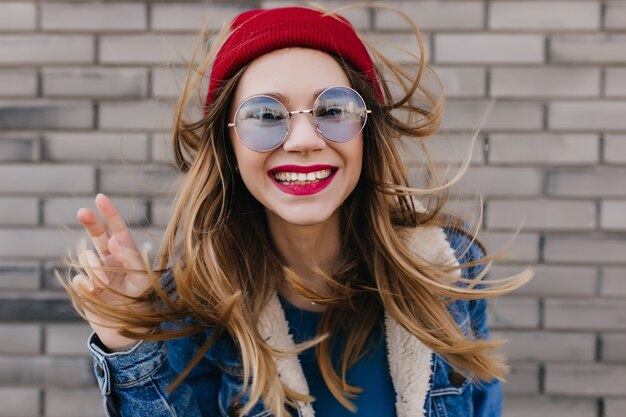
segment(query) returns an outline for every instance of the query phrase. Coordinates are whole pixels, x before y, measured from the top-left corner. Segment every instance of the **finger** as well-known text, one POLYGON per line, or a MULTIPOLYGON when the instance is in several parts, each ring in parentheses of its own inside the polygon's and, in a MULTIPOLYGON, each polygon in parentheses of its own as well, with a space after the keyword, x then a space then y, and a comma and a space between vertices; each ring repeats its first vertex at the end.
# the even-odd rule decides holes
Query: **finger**
POLYGON ((81 287, 85 290, 90 293, 94 293, 95 292, 95 288, 93 284, 90 279, 86 276, 82 274, 77 274, 79 275, 75 275, 72 279, 72 287, 75 289, 81 287))
POLYGON ((110 251, 108 247, 108 243, 109 235, 103 223, 101 223, 96 214, 91 210, 84 208, 78 210, 76 217, 82 223, 99 255, 104 259, 110 255, 110 251))
MULTIPOLYGON (((91 267, 98 278, 106 285, 110 284, 110 280, 105 271, 101 269, 102 261, 94 251, 88 250, 86 252, 86 260, 91 267)), ((100 284, 96 282, 95 286, 100 286, 100 284)))
POLYGON ((87 249, 86 251, 79 253, 79 261, 84 271, 89 281, 91 287, 96 290, 105 289, 97 280, 103 281, 102 277, 99 274, 103 271, 97 271, 101 264, 100 258, 96 256, 94 252, 87 249))
POLYGON ((125 221, 121 217, 110 199, 102 193, 97 195, 95 202, 98 209, 109 229, 111 235, 117 236, 121 242, 123 246, 134 249, 136 249, 136 244, 125 221))
POLYGON ((140 270, 145 270, 145 265, 139 253, 133 248, 125 246, 115 234, 109 239, 108 246, 113 256, 126 268, 140 270))

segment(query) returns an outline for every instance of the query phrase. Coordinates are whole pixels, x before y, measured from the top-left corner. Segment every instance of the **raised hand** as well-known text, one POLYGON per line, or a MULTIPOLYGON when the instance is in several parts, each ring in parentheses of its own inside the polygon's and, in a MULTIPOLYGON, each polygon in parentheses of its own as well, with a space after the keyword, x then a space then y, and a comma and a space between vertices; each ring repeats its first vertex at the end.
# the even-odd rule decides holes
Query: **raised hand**
MULTIPOLYGON (((102 266, 119 267, 130 270, 145 271, 145 266, 134 240, 126 223, 119 214, 109 197, 99 193, 95 200, 96 206, 105 223, 101 222, 94 211, 84 208, 79 209, 76 216, 85 228, 96 250, 85 250, 79 254, 79 261, 86 273, 73 276, 72 285, 76 290, 79 285, 110 307, 121 306, 128 304, 128 300, 113 291, 130 296, 137 296, 144 292, 150 285, 150 279, 145 272, 130 273, 114 272, 107 272, 97 269, 102 266), (91 267, 93 272, 89 272, 87 265, 91 267)), ((85 314, 91 326, 105 346, 112 351, 122 350, 134 344, 136 340, 121 336, 116 329, 119 323, 95 314, 85 308, 85 314)))

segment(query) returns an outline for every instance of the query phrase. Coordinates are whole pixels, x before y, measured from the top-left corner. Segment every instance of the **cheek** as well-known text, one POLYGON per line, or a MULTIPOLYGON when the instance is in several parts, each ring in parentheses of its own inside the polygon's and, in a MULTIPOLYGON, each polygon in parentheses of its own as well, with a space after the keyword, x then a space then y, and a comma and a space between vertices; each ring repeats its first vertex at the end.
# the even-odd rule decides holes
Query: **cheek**
POLYGON ((356 176, 358 181, 358 177, 360 177, 363 165, 363 142, 362 138, 358 140, 355 140, 353 149, 350 150, 349 155, 350 153, 349 160, 350 164, 352 173, 356 176))
POLYGON ((244 183, 249 190, 253 192, 256 184, 265 179, 265 169, 264 167, 267 156, 263 153, 256 152, 251 150, 239 143, 238 144, 235 139, 232 143, 239 173, 244 183))

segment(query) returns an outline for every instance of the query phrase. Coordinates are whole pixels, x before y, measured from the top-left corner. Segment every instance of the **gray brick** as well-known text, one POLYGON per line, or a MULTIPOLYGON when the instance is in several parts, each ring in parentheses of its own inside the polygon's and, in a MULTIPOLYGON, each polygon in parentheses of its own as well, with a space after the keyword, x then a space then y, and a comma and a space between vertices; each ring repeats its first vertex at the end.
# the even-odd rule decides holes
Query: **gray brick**
POLYGON ((495 164, 507 164, 560 165, 593 165, 598 163, 600 148, 598 135, 587 134, 493 134, 490 136, 489 151, 489 162, 495 164))
POLYGON ((438 134, 423 141, 412 138, 401 138, 401 157, 407 166, 420 168, 426 165, 426 158, 423 146, 428 150, 428 156, 433 162, 449 164, 463 164, 467 158, 471 158, 471 163, 477 165, 482 164, 483 156, 482 148, 483 138, 479 136, 474 144, 472 149, 471 136, 458 134, 438 134))
MULTIPOLYGON (((385 56, 394 61, 400 63, 416 63, 416 57, 420 57, 419 45, 414 34, 394 33, 373 33, 367 36, 375 48, 385 56)), ((424 48, 424 60, 430 63, 432 54, 430 46, 430 34, 423 34, 424 48)))
MULTIPOLYGON (((218 31, 226 21, 230 22, 237 14, 252 8, 252 5, 238 4, 231 5, 227 4, 179 3, 163 4, 155 3, 151 5, 151 29, 161 31, 183 31, 196 33, 206 23, 209 29, 218 31)), ((365 22, 366 13, 362 12, 363 17, 362 21, 365 22)))
POLYGON ((66 294, 60 292, 57 294, 35 294, 19 296, 11 295, 4 297, 0 294, 0 321, 6 321, 22 323, 30 323, 34 322, 49 323, 83 322, 82 318, 77 314, 66 294))
POLYGON ((39 141, 38 134, 34 132, 0 132, 0 161, 4 162, 11 161, 32 161, 39 158, 39 141))
POLYGON ((26 356, 0 357, 0 385, 5 385, 13 384, 23 386, 64 388, 93 386, 95 382, 95 377, 91 368, 91 360, 86 358, 53 358, 36 356, 30 357, 26 356))
POLYGON ((600 26, 600 3, 593 1, 542 1, 521 1, 489 2, 489 28, 500 30, 504 29, 553 31, 564 30, 598 30, 600 26))
POLYGON ((488 231, 481 234, 480 238, 486 247, 488 252, 493 255, 498 254, 507 254, 510 261, 521 262, 535 262, 538 260, 539 248, 539 234, 535 233, 521 233, 514 237, 512 232, 494 232, 488 231))
POLYGON ((587 263, 598 264, 626 263, 624 256, 626 252, 626 240, 617 237, 590 235, 573 235, 571 236, 547 236, 544 250, 545 260, 549 262, 569 262, 575 264, 587 263))
MULTIPOLYGON (((178 98, 178 97, 182 91, 187 73, 187 69, 183 67, 167 66, 165 67, 151 68, 151 89, 153 97, 161 97, 178 98)), ((195 75, 193 72, 192 77, 195 75)))
POLYGON ((91 128, 94 124, 94 113, 92 103, 83 101, 52 101, 46 100, 28 101, 15 100, 11 101, 0 101, 0 125, 4 128, 13 128, 17 129, 26 128, 49 128, 53 129, 60 128, 91 128))
POLYGON ((606 135, 604 139, 604 151, 603 156, 604 160, 608 163, 622 164, 626 164, 626 135, 606 135))
POLYGON ((626 363, 626 349, 623 348, 626 346, 626 334, 608 333, 604 333, 602 336, 602 361, 610 363, 626 363))
POLYGON ((46 354, 53 356, 58 355, 66 356, 67 355, 88 355, 87 342, 89 335, 93 332, 90 326, 84 322, 80 324, 50 324, 46 326, 46 354))
MULTIPOLYGON (((74 197, 70 198, 49 198, 44 201, 44 222, 46 225, 57 226, 62 225, 81 226, 80 222, 76 218, 76 212, 82 207, 89 208, 98 213, 94 201, 94 197, 74 197)), ((142 199, 119 197, 112 197, 116 207, 126 222, 130 225, 145 225, 147 221, 147 202, 142 199)))
POLYGON ((461 218, 465 223, 473 225, 478 223, 480 212, 480 200, 468 198, 467 199, 455 198, 453 197, 446 202, 445 213, 461 218))
POLYGON ((174 157, 172 149, 172 138, 170 132, 153 132, 151 140, 151 149, 152 153, 151 158, 152 162, 172 164, 174 163, 174 157))
POLYGON ((565 416, 572 417, 596 417, 597 405, 595 399, 582 399, 562 398, 540 397, 535 396, 529 397, 514 397, 508 396, 504 402, 504 415, 508 417, 561 417, 565 416))
POLYGON ((464 175, 458 184, 452 188, 454 191, 462 194, 472 196, 478 193, 483 193, 490 196, 521 196, 536 195, 541 193, 542 174, 540 170, 532 168, 510 168, 488 167, 471 167, 464 175))
POLYGON ((487 204, 487 226, 490 230, 497 229, 514 229, 522 225, 525 231, 534 230, 591 230, 595 228, 596 206, 594 201, 520 200, 490 200, 487 204))
POLYGON ((41 8, 41 24, 43 29, 47 31, 59 30, 64 31, 90 31, 88 32, 142 30, 146 29, 146 6, 141 3, 124 4, 120 3, 42 3, 41 8))
POLYGON ((43 142, 43 158, 47 160, 60 161, 75 161, 79 162, 96 161, 123 162, 138 162, 146 161, 148 156, 148 139, 146 134, 87 132, 60 132, 45 134, 43 142))
POLYGON ((40 164, 36 165, 18 164, 6 164, 0 166, 0 192, 23 193, 61 193, 84 192, 93 192, 95 189, 95 177, 93 167, 84 165, 58 165, 40 164))
POLYGON ((166 167, 133 167, 105 166, 100 169, 101 187, 101 192, 114 194, 119 193, 144 194, 170 194, 177 190, 179 178, 174 170, 166 167))
POLYGON ((36 35, 0 35, 0 61, 1 65, 21 64, 34 64, 57 63, 62 64, 85 63, 92 63, 94 59, 94 42, 92 36, 80 35, 64 35, 38 34, 36 35))
POLYGON ((39 203, 37 198, 0 197, 0 206, 2 209, 0 212, 0 225, 30 225, 35 226, 38 224, 39 216, 39 203))
POLYGON ((604 395, 613 396, 622 396, 626 395, 626 366, 622 366, 595 364, 571 364, 546 364, 546 371, 545 386, 547 394, 566 395, 573 395, 581 397, 591 397, 604 395))
POLYGON ((601 282, 602 283, 600 291, 601 295, 609 297, 626 297, 626 268, 617 268, 605 267, 603 271, 601 282))
POLYGON ((549 195, 560 196, 585 197, 595 197, 602 198, 621 197, 626 196, 626 170, 622 169, 611 169, 596 168, 592 169, 576 169, 555 171, 549 172, 548 179, 547 191, 549 195))
MULTIPOLYGON (((514 291, 514 295, 552 296, 590 296, 596 294, 597 280, 598 274, 596 268, 583 266, 573 266, 545 265, 541 264, 532 266, 535 272, 534 277, 528 284, 514 291)), ((505 266, 496 264, 489 273, 490 277, 496 278, 514 275, 520 273, 525 269, 526 265, 511 265, 505 266)))
POLYGON ((149 101, 142 101, 138 102, 102 102, 100 105, 100 128, 105 129, 132 129, 135 131, 139 129, 152 130, 168 130, 172 127, 173 121, 173 110, 169 103, 165 102, 149 101))
POLYGON ((36 30, 36 7, 35 3, 7 2, 0 5, 0 31, 7 31, 36 30))
MULTIPOLYGON (((367 9, 359 8, 339 12, 339 14, 347 19, 358 29, 369 29, 369 14, 367 9)), ((300 4, 296 4, 292 1, 266 1, 260 1, 260 7, 265 8, 285 7, 297 5, 307 7, 311 7, 311 5, 301 1, 300 4)), ((324 9, 330 11, 349 4, 344 1, 334 1, 323 0, 314 2, 316 5, 320 5, 324 9)))
POLYGON ((604 27, 607 29, 612 29, 623 30, 624 27, 626 27, 626 5, 621 1, 614 1, 607 1, 605 5, 605 18, 604 27))
POLYGON ((626 230, 626 201, 602 201, 601 208, 601 216, 600 225, 602 229, 609 230, 626 230))
POLYGON ((44 405, 47 417, 104 417, 105 413, 100 392, 96 387, 89 389, 76 389, 68 390, 50 389, 46 390, 45 401, 44 405))
MULTIPOLYGON (((495 103, 491 110, 483 127, 483 131, 488 130, 518 130, 523 131, 543 129, 543 105, 538 102, 508 102, 502 101, 495 103)), ((447 101, 442 123, 441 129, 474 130, 478 128, 481 120, 488 109, 488 101, 466 100, 461 101, 447 101)))
POLYGON ((508 340, 504 347, 503 352, 509 360, 516 361, 541 361, 560 362, 564 361, 581 362, 593 362, 595 359, 595 335, 592 333, 583 333, 565 332, 561 333, 553 332, 521 331, 498 331, 493 333, 494 337, 498 337, 508 340))
POLYGON ((549 329, 588 330, 596 331, 601 329, 608 330, 626 330, 626 304, 620 299, 582 298, 560 299, 545 299, 545 327, 549 329))
POLYGON ((605 398, 604 401, 604 417, 622 417, 625 409, 626 409, 626 400, 617 398, 605 398))
MULTIPOLYGON (((621 97, 626 96, 626 68, 606 68, 605 73, 606 75, 604 92, 607 97, 621 97)), ((623 9, 626 10, 626 7, 623 9)))
POLYGON ((155 226, 160 226, 164 227, 169 223, 170 219, 171 212, 173 208, 173 202, 171 198, 157 198, 152 200, 152 224, 155 226))
POLYGON ((170 35, 142 34, 140 35, 106 35, 101 37, 100 42, 99 59, 101 63, 112 64, 161 64, 165 62, 182 62, 180 57, 190 60, 195 42, 195 36, 187 35, 170 35))
POLYGON ((626 35, 618 34, 603 33, 601 34, 572 34, 554 35, 551 40, 549 51, 549 62, 555 62, 592 63, 622 63, 626 62, 626 35))
MULTIPOLYGON (((67 281, 73 277, 74 271, 70 270, 67 266, 61 263, 63 259, 57 258, 52 260, 44 262, 42 282, 42 287, 46 290, 56 291, 60 292, 65 291, 59 283, 56 275, 59 274, 63 280, 67 281)), ((68 246, 68 250, 72 251, 72 256, 75 256, 76 250, 75 252, 76 245, 68 246)), ((93 249, 93 245, 87 239, 87 246, 93 249)), ((80 236, 76 233, 77 239, 84 238, 84 235, 80 236)))
POLYGON ((0 416, 5 417, 30 417, 40 415, 39 391, 37 388, 19 387, 0 387, 0 403, 2 406, 0 409, 0 416))
MULTIPOLYGON (((418 2, 402 1, 385 2, 396 7, 409 15, 416 23, 421 30, 432 30, 449 29, 453 30, 474 29, 481 29, 484 25, 484 18, 483 3, 479 1, 448 1, 444 2, 434 1, 422 1, 418 2)), ((375 22, 374 27, 378 29, 387 30, 410 29, 402 16, 389 10, 381 9, 374 9, 375 22)))
POLYGON ((491 95, 498 97, 531 97, 535 98, 544 97, 598 97, 600 93, 600 68, 543 67, 516 68, 512 67, 496 67, 491 70, 491 95))
POLYGON ((38 325, 10 324, 0 324, 0 354, 36 354, 40 353, 41 335, 40 329, 38 325))
POLYGON ((37 75, 36 71, 32 69, 21 68, 19 69, 0 69, 0 96, 32 97, 37 95, 37 75))
POLYGON ((434 70, 441 80, 445 88, 445 93, 446 97, 485 97, 486 93, 486 71, 484 68, 462 67, 434 67, 434 70))
POLYGON ((589 101, 579 102, 575 101, 561 102, 556 101, 549 104, 548 124, 550 129, 573 129, 586 131, 611 130, 621 130, 626 129, 626 120, 622 116, 626 111, 626 101, 589 101))
POLYGON ((526 394, 539 394, 539 365, 535 363, 514 362, 510 364, 511 366, 511 371, 507 376, 506 381, 503 385, 504 392, 508 398, 511 394, 515 395, 526 394))
POLYGON ((34 262, 2 261, 0 263, 0 290, 35 290, 39 288, 39 265, 34 262))
POLYGON ((146 97, 148 90, 147 70, 138 68, 119 68, 47 68, 43 70, 43 95, 62 97, 66 96, 79 97, 146 97))
POLYGON ((466 33, 462 34, 435 34, 434 45, 435 53, 434 63, 484 63, 488 64, 509 63, 526 63, 531 64, 544 62, 544 36, 532 34, 483 34, 466 33))
POLYGON ((0 229, 0 257, 14 257, 35 259, 40 258, 59 258, 66 255, 66 248, 75 249, 78 235, 78 231, 74 231, 51 229, 10 229, 0 229))
POLYGON ((538 300, 534 298, 504 296, 489 301, 488 306, 488 318, 489 326, 494 329, 534 329, 539 327, 539 307, 538 300))

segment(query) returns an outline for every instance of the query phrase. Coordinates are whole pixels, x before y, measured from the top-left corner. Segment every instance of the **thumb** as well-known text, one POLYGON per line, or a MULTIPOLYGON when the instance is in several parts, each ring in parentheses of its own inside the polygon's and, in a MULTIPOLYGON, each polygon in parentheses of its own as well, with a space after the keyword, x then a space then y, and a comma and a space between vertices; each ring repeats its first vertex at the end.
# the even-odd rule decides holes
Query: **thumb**
POLYGON ((124 246, 120 240, 113 235, 108 242, 108 246, 110 251, 117 261, 121 263, 123 267, 130 269, 140 270, 144 270, 145 266, 142 259, 138 252, 131 248, 124 246))

